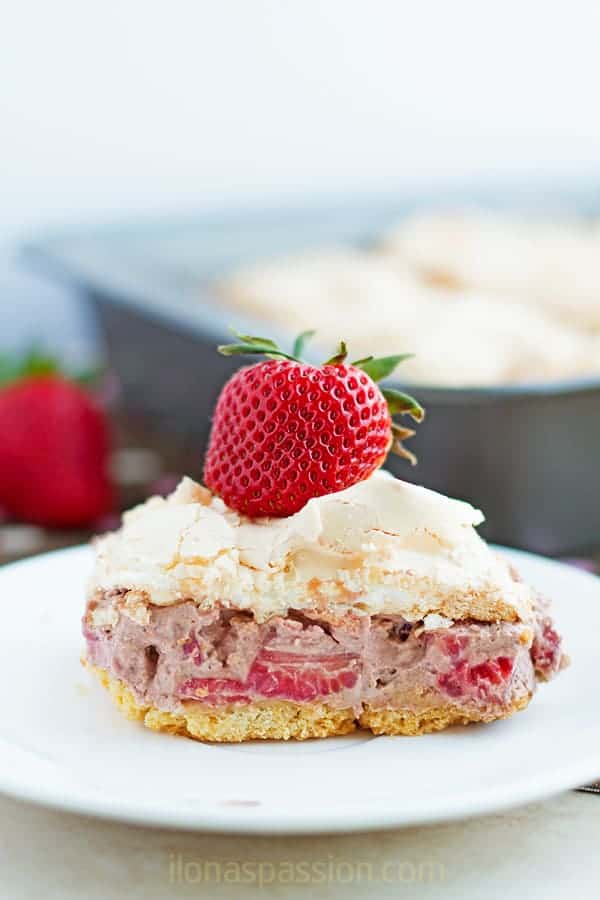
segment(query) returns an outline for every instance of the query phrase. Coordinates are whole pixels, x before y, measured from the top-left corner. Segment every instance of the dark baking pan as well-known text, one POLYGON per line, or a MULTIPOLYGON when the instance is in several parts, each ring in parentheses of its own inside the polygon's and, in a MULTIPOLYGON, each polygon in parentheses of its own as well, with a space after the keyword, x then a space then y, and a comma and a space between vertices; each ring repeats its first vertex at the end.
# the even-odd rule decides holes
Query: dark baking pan
MULTIPOLYGON (((588 216, 600 214, 600 192, 596 186, 580 185, 560 189, 526 186, 492 190, 473 189, 399 198, 368 197, 350 202, 322 203, 284 212, 279 209, 257 213, 209 215, 185 220, 65 232, 42 238, 27 247, 27 257, 78 286, 95 310, 110 363, 121 379, 124 409, 187 446, 205 447, 211 409, 221 384, 240 362, 218 356, 214 346, 227 337, 227 325, 264 332, 265 322, 251 321, 221 304, 211 286, 217 278, 246 262, 330 244, 366 245, 403 215, 426 206, 477 204, 489 207, 588 216)), ((463 390, 409 386, 429 412, 411 445, 420 458, 417 469, 391 458, 389 464, 399 476, 470 501, 484 510, 487 520, 482 533, 496 541, 549 554, 575 553, 597 544, 600 537, 600 380, 463 390)), ((291 336, 271 331, 283 341, 291 336)))

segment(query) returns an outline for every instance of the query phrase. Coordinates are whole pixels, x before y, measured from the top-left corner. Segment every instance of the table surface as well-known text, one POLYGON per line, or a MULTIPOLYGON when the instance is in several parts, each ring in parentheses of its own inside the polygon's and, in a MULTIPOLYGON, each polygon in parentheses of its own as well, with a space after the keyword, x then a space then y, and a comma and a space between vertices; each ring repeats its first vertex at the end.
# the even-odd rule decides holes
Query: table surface
POLYGON ((193 897, 235 898, 314 896, 332 898, 341 897, 480 898, 506 900, 508 893, 531 900, 572 897, 581 900, 597 897, 600 874, 598 839, 600 824, 600 796, 572 792, 507 814, 458 823, 368 834, 295 838, 222 836, 149 829, 97 821, 0 798, 1 841, 0 846, 0 897, 15 900, 25 898, 106 900, 193 897))

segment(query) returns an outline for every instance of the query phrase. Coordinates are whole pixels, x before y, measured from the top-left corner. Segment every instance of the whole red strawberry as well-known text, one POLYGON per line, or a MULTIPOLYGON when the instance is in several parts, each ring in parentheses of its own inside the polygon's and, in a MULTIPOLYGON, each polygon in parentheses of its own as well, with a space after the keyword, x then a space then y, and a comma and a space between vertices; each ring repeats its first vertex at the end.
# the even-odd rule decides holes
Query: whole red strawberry
POLYGON ((414 458, 402 445, 402 439, 413 435, 412 431, 394 424, 391 417, 395 413, 409 413, 417 422, 423 418, 423 410, 415 400, 396 390, 378 388, 376 381, 389 375, 407 355, 375 359, 371 357, 347 365, 345 343, 341 343, 338 353, 322 366, 310 365, 299 360, 305 339, 313 332, 306 332, 295 342, 293 355, 286 354, 268 339, 239 335, 240 343, 218 348, 223 354, 264 354, 268 360, 240 370, 226 383, 217 401, 204 470, 205 484, 230 507, 250 517, 291 515, 303 507, 310 498, 342 490, 370 476, 384 461, 390 448, 414 462, 414 458))
POLYGON ((16 518, 36 524, 65 527, 87 525, 109 511, 112 505, 113 494, 108 472, 108 433, 104 415, 82 387, 56 374, 22 378, 0 390, 0 507, 16 518))

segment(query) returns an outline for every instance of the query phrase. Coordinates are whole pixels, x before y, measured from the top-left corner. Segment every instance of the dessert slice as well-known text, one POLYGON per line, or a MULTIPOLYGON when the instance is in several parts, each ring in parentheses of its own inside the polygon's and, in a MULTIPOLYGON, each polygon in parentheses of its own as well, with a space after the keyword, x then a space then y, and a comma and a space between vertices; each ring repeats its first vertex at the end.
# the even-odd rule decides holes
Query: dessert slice
POLYGON ((508 716, 528 705, 538 681, 550 679, 566 662, 545 606, 502 558, 497 556, 474 531, 483 516, 472 507, 378 471, 346 490, 311 499, 299 512, 285 518, 251 519, 235 512, 205 488, 186 478, 168 499, 153 498, 125 515, 122 530, 100 539, 84 622, 87 663, 96 671, 118 705, 129 717, 143 720, 148 727, 212 741, 241 741, 256 738, 305 738, 344 734, 361 725, 378 734, 419 734, 457 723, 487 722, 508 716))
POLYGON ((266 354, 269 360, 238 371, 223 388, 216 407, 204 471, 207 488, 185 478, 170 498, 154 498, 125 515, 122 529, 99 540, 84 624, 88 664, 93 667, 125 713, 153 728, 213 741, 241 741, 256 738, 305 738, 344 734, 360 725, 380 734, 417 734, 454 724, 503 718, 528 704, 538 680, 550 678, 563 664, 560 641, 547 614, 531 590, 484 543, 473 528, 483 519, 472 506, 395 479, 379 469, 390 449, 415 462, 402 443, 414 433, 391 420, 396 412, 420 421, 424 412, 414 399, 397 390, 377 386, 405 357, 366 358, 347 365, 345 343, 324 366, 311 366, 300 360, 305 333, 288 355, 269 339, 238 335, 240 343, 221 348, 224 353, 266 354))

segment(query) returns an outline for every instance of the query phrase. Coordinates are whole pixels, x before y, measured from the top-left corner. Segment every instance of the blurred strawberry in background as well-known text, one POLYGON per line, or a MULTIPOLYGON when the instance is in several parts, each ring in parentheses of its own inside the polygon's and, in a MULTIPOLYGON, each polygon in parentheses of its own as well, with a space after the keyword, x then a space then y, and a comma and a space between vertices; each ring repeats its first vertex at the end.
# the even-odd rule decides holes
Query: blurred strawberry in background
POLYGON ((10 517, 34 524, 67 528, 88 525, 111 511, 114 501, 114 491, 109 471, 110 440, 107 418, 87 388, 63 375, 51 359, 33 351, 20 363, 0 359, 0 506, 10 517))

